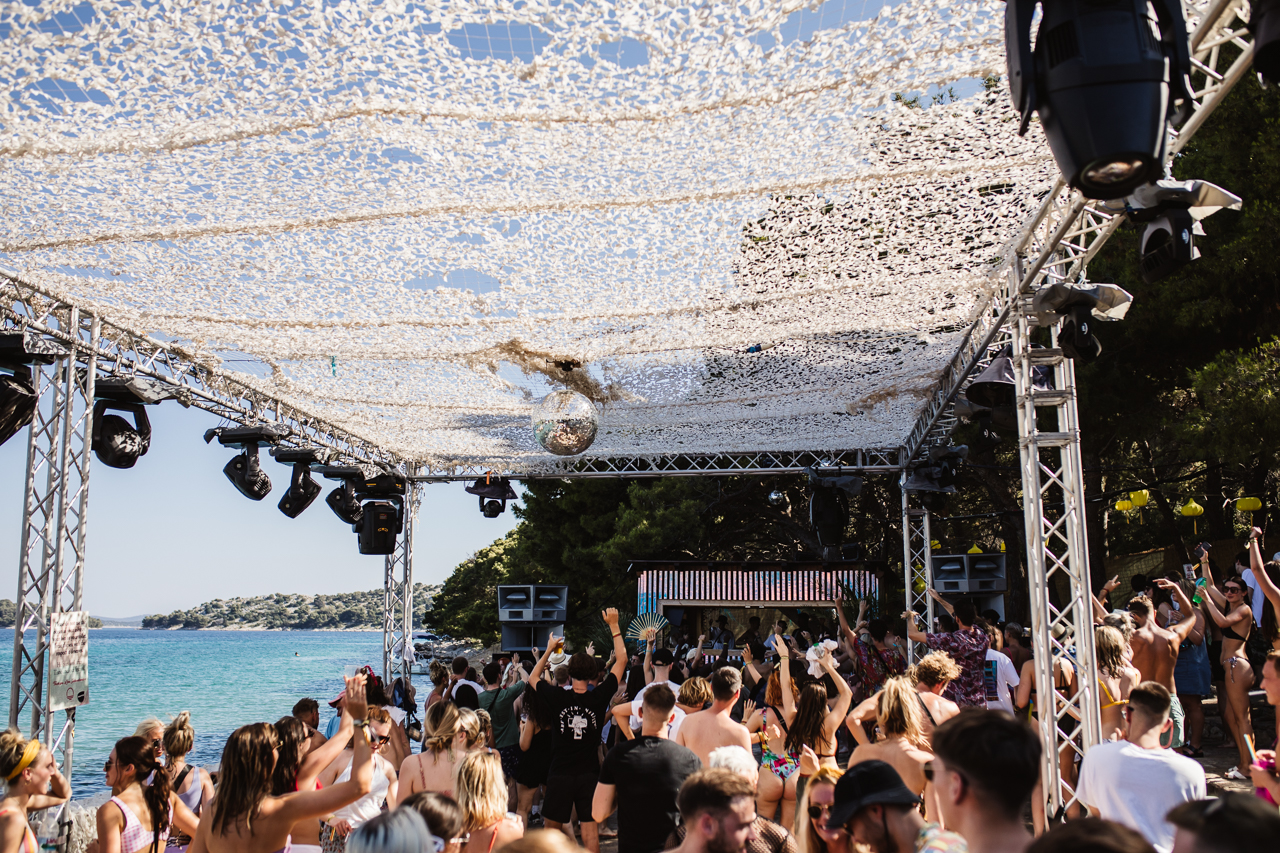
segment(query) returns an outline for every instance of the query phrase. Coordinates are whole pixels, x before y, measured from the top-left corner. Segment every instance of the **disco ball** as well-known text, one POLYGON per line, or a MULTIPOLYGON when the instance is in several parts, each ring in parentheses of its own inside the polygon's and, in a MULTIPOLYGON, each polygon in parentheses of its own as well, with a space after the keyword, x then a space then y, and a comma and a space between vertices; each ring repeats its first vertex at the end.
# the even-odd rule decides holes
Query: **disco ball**
POLYGON ((783 491, 775 490, 768 495, 768 500, 769 504, 775 507, 781 507, 787 503, 787 496, 783 491))
POLYGON ((533 408, 532 423, 536 439, 541 447, 554 454, 565 456, 580 454, 590 447, 597 434, 598 418, 594 405, 584 395, 568 390, 558 390, 550 393, 533 408))

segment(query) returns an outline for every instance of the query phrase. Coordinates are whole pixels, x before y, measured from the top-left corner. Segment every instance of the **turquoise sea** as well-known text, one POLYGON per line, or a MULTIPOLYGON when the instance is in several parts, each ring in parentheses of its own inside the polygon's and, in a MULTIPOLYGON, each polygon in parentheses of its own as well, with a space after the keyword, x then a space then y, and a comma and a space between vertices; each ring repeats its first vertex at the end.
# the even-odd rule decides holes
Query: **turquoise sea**
MULTIPOLYGON (((259 721, 272 722, 289 713, 297 700, 308 695, 320 701, 322 726, 333 712, 326 703, 341 691, 344 666, 369 664, 381 671, 381 632, 267 631, 149 631, 126 629, 97 629, 89 632, 89 703, 78 710, 72 782, 74 799, 89 797, 106 789, 101 769, 116 740, 133 734, 136 725, 151 715, 167 721, 182 710, 190 711, 197 739, 189 760, 198 765, 216 764, 227 736, 238 726, 259 721)), ((11 662, 13 630, 0 630, 0 655, 11 662)), ((56 712, 61 724, 64 712, 56 712)))

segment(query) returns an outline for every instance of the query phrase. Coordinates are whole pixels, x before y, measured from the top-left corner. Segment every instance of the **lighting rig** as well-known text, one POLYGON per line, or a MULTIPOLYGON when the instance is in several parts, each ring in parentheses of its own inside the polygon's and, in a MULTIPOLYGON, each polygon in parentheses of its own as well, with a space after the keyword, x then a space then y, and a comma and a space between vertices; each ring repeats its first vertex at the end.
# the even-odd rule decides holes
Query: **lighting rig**
POLYGON ((323 489, 312 476, 312 465, 328 465, 332 459, 332 452, 314 448, 295 448, 273 447, 270 452, 277 462, 292 466, 292 473, 290 485, 278 504, 279 510, 288 518, 296 518, 312 504, 323 489))
POLYGON ((38 402, 38 398, 32 380, 32 365, 49 365, 68 353, 60 345, 28 333, 0 334, 0 444, 6 442, 33 421, 38 402))
POLYGON ((518 497, 507 478, 493 478, 486 476, 465 487, 465 492, 478 496, 480 510, 485 518, 495 518, 505 512, 508 500, 514 500, 518 497))
POLYGON ((407 490, 405 477, 394 474, 381 474, 371 478, 366 477, 360 469, 347 466, 332 466, 324 465, 315 470, 326 478, 338 481, 342 484, 326 497, 326 502, 338 517, 352 526, 352 530, 358 534, 359 553, 367 555, 388 555, 394 553, 397 536, 403 531, 405 498, 407 490))
POLYGON ((98 459, 109 467, 120 469, 132 468, 140 457, 148 452, 151 439, 151 428, 145 407, 174 397, 160 382, 144 377, 106 377, 95 382, 95 400, 91 446, 98 459), (134 418, 131 422, 115 412, 127 414, 134 418))
POLYGON ((240 453, 233 457, 224 467, 223 472, 230 482, 246 497, 255 501, 261 501, 272 489, 270 478, 259 464, 258 450, 260 445, 274 446, 289 434, 286 428, 272 425, 249 427, 221 427, 207 430, 203 437, 208 445, 215 437, 223 447, 240 448, 240 453))

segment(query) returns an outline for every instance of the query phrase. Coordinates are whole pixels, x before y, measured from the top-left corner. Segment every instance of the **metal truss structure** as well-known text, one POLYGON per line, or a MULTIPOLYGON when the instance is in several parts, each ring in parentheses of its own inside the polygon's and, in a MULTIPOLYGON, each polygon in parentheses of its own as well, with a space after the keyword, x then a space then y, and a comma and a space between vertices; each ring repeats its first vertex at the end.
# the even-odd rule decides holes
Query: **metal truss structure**
MULTIPOLYGON (((909 493, 905 487, 906 477, 905 471, 900 481, 902 508, 905 598, 907 610, 926 613, 926 631, 932 630, 934 615, 934 600, 927 592, 932 586, 931 560, 932 556, 930 513, 928 509, 911 509, 909 493)), ((907 642, 907 662, 912 665, 927 651, 923 643, 907 642)))
MULTIPOLYGON (((0 331, 21 332, 58 345, 66 352, 54 366, 33 371, 41 404, 30 429, 9 717, 12 726, 29 710, 30 730, 59 752, 64 771, 70 774, 75 712, 55 729, 45 675, 50 615, 81 608, 94 384, 99 378, 140 376, 161 383, 181 405, 195 406, 242 425, 277 424, 289 430, 284 444, 328 449, 342 462, 407 474, 411 481, 404 534, 385 564, 383 675, 412 677, 403 659, 393 667, 391 652, 397 642, 411 643, 413 607, 412 552, 419 483, 476 478, 490 472, 480 463, 447 469, 416 468, 376 444, 257 389, 250 378, 228 372, 183 350, 65 303, 0 268, 0 331)), ((945 442, 956 423, 953 401, 968 379, 1007 342, 1014 347, 1036 670, 1040 685, 1055 685, 1054 673, 1069 664, 1091 673, 1094 663, 1073 364, 1054 349, 1031 351, 1027 296, 1046 283, 1073 282, 1125 218, 1123 210, 1088 201, 1058 182, 1012 243, 1001 269, 1014 271, 983 306, 903 446, 824 453, 758 453, 700 456, 683 454, 576 460, 557 470, 508 473, 514 477, 586 478, 798 474, 811 467, 903 474, 929 446, 945 442), (1054 366, 1055 391, 1031 392, 1030 369, 1039 363, 1054 366), (1054 408, 1057 420, 1050 430, 1039 429, 1037 407, 1054 408)), ((1192 38, 1195 110, 1174 136, 1173 153, 1181 149, 1248 69, 1253 55, 1246 0, 1218 0, 1198 24, 1192 38)), ((1098 697, 1091 678, 1076 678, 1073 692, 1041 688, 1040 724, 1045 746, 1044 788, 1050 814, 1058 814, 1075 799, 1070 780, 1059 769, 1099 740, 1098 697)), ((931 581, 929 512, 911 508, 904 489, 902 506, 907 607, 922 606, 932 621, 933 604, 914 590, 931 581)))
POLYGON ((1032 640, 1036 673, 1038 723, 1044 748, 1042 771, 1048 816, 1060 816, 1075 800, 1075 757, 1100 742, 1100 699, 1097 689, 1090 577, 1085 526, 1085 508, 1074 365, 1057 346, 1057 327, 1053 328, 1051 348, 1031 349, 1032 313, 1025 309, 1017 312, 1013 352, 1030 589, 1032 640), (1035 390, 1032 383, 1033 367, 1045 365, 1054 368, 1054 390, 1035 390), (1042 430, 1038 420, 1043 409, 1053 409, 1054 422, 1042 430))
POLYGON ((19 563, 9 715, 9 726, 18 726, 25 712, 29 712, 29 733, 39 736, 56 757, 65 774, 72 772, 75 708, 67 710, 65 720, 59 724, 51 710, 52 681, 46 674, 52 617, 57 613, 82 610, 83 580, 95 374, 95 342, 101 329, 98 318, 82 317, 75 307, 51 314, 47 321, 64 333, 67 347, 51 366, 32 365, 32 379, 39 401, 28 435, 28 457, 19 563))
POLYGON ((385 561, 383 627, 383 679, 389 690, 395 678, 402 677, 406 685, 411 684, 413 666, 411 657, 413 649, 414 592, 412 567, 413 555, 413 536, 420 499, 420 486, 411 482, 407 487, 404 504, 404 531, 397 541, 394 553, 387 556, 385 561), (399 648, 400 656, 396 661, 394 652, 399 648))

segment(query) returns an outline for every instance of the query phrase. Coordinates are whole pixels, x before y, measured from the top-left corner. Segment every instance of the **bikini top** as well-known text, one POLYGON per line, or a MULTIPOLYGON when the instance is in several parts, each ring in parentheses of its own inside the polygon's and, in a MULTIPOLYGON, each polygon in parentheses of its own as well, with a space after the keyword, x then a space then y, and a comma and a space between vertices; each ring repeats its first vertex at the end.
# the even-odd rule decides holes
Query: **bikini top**
POLYGON ((1104 709, 1129 704, 1129 699, 1118 700, 1113 697, 1105 682, 1100 678, 1098 678, 1098 683, 1108 703, 1101 706, 1104 709))
POLYGON ((918 691, 916 694, 917 699, 924 714, 928 719, 931 725, 937 727, 938 724, 932 715, 928 706, 924 701, 920 693, 918 691))
MULTIPOLYGON (((38 843, 29 825, 24 827, 24 835, 23 844, 20 853, 39 853, 39 848, 38 843)), ((6 809, 0 811, 0 815, 6 814, 10 812, 17 812, 17 809, 6 809)))
POLYGON ((1247 637, 1239 634, 1232 627, 1224 627, 1222 630, 1222 634, 1224 638, 1240 641, 1246 641, 1247 637))

